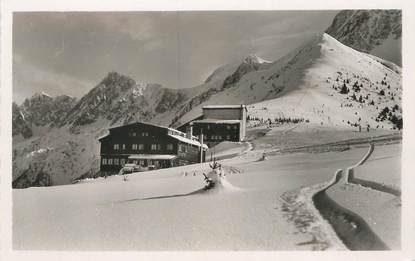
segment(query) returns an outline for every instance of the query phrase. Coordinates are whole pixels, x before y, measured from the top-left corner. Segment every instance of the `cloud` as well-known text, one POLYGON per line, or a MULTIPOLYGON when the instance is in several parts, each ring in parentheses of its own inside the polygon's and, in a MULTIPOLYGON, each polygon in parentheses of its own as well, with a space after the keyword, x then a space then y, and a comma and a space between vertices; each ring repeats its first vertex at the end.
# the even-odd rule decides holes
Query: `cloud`
POLYGON ((31 96, 35 93, 43 91, 51 95, 57 95, 66 94, 78 97, 82 94, 84 94, 90 90, 94 85, 90 82, 81 80, 64 73, 56 73, 33 65, 24 60, 21 55, 15 54, 13 57, 13 100, 20 104, 26 98, 31 96))
POLYGON ((129 35, 132 39, 140 41, 148 41, 152 39, 155 35, 153 20, 145 16, 141 16, 140 19, 135 18, 127 15, 113 14, 105 15, 99 14, 101 15, 94 15, 88 19, 94 22, 99 26, 102 26, 103 29, 111 31, 125 34, 129 35))

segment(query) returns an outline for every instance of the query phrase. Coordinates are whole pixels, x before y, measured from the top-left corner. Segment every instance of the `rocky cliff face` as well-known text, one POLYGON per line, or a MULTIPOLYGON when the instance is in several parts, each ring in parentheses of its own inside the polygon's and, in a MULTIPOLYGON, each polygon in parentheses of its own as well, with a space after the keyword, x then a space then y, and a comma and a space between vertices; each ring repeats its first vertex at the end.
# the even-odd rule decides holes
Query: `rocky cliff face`
POLYGON ((101 82, 86 95, 69 111, 64 120, 60 122, 60 126, 66 125, 70 125, 75 128, 81 126, 93 123, 100 119, 107 121, 112 125, 119 124, 125 124, 134 121, 149 121, 158 113, 162 113, 167 111, 185 99, 186 95, 180 91, 163 88, 161 85, 148 83, 142 84, 126 76, 111 71, 101 82))
POLYGON ((329 27, 325 32, 344 44, 359 51, 370 53, 395 63, 401 66, 401 46, 402 24, 402 15, 401 10, 345 10, 338 13, 329 27))
POLYGON ((76 103, 76 98, 65 95, 63 95, 52 97, 45 93, 38 93, 27 99, 19 106, 15 103, 13 103, 12 115, 13 121, 12 132, 13 136, 20 135, 25 138, 29 138, 33 136, 34 132, 34 128, 41 127, 52 127, 59 124, 60 121, 64 118, 67 113, 76 103))

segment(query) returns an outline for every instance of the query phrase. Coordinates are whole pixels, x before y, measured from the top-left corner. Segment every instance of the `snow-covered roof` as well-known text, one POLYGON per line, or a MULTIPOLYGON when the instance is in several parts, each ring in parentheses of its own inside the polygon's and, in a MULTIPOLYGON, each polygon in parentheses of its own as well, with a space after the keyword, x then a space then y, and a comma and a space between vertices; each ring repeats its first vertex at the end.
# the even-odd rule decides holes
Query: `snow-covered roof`
POLYGON ((195 117, 190 120, 185 121, 187 122, 181 123, 179 123, 181 124, 175 127, 178 128, 179 128, 192 122, 193 121, 200 119, 204 118, 203 117, 203 114, 199 114, 199 115, 195 117))
POLYGON ((100 140, 110 135, 108 134, 110 133, 105 133, 107 134, 102 135, 96 139, 100 140))
MULTIPOLYGON (((176 135, 173 135, 169 134, 168 136, 169 136, 185 143, 192 144, 192 145, 201 146, 201 143, 195 140, 188 139, 188 138, 176 135)), ((203 148, 209 149, 207 148, 209 147, 205 144, 203 144, 203 148)))
POLYGON ((241 122, 241 120, 232 120, 216 119, 211 119, 207 118, 209 119, 204 119, 195 121, 192 123, 204 123, 221 124, 236 124, 241 122))
POLYGON ((202 107, 204 109, 222 109, 239 108, 246 108, 246 106, 244 105, 207 105, 202 107))
POLYGON ((157 124, 145 122, 136 122, 132 123, 125 125, 114 126, 108 129, 110 130, 123 127, 129 126, 137 124, 140 124, 149 125, 165 129, 169 130, 178 134, 178 135, 182 135, 185 136, 186 134, 180 131, 169 127, 163 126, 157 124))
POLYGON ((129 155, 128 159, 139 159, 137 160, 144 159, 150 159, 165 160, 169 160, 174 159, 178 156, 174 155, 164 154, 134 154, 130 156, 129 155))

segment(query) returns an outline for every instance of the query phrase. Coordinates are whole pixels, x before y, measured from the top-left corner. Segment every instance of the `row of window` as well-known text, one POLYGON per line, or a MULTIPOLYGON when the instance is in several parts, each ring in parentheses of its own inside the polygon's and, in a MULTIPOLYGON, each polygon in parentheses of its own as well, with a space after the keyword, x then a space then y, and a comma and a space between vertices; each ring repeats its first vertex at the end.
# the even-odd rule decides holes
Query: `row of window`
MULTIPOLYGON (((222 136, 220 135, 213 135, 206 137, 211 140, 222 140, 222 136)), ((226 138, 226 140, 230 140, 231 138, 231 136, 229 135, 227 135, 223 138, 226 138)))
POLYGON ((143 137, 148 137, 149 135, 149 133, 147 132, 140 132, 142 133, 134 132, 129 132, 129 136, 132 137, 142 136, 143 137))
MULTIPOLYGON (((113 158, 102 158, 102 165, 121 165, 121 166, 125 165, 126 161, 125 159, 113 158)), ((142 166, 143 166, 147 165, 144 163, 148 160, 133 160, 134 165, 135 164, 138 164, 142 166)), ((160 161, 156 160, 149 160, 148 163, 150 165, 155 165, 157 168, 160 164, 160 161)))
POLYGON ((144 166, 142 167, 146 166, 146 162, 148 161, 148 165, 154 165, 157 169, 160 165, 161 161, 157 160, 133 160, 133 163, 137 165, 144 166))
MULTIPOLYGON (((145 144, 132 144, 132 150, 144 150, 145 144)), ((155 150, 160 150, 162 149, 162 145, 160 144, 151 144, 151 150, 157 151, 155 150)), ((120 144, 114 144, 113 147, 114 150, 120 150, 120 144)), ((167 144, 166 147, 167 150, 173 150, 173 144, 167 144)), ((126 148, 126 144, 121 144, 122 150, 125 150, 126 148)))
POLYGON ((102 158, 102 165, 124 165, 125 163, 125 159, 113 158, 102 158))
MULTIPOLYGON (((231 130, 233 128, 235 130, 239 127, 236 125, 230 126, 232 125, 226 125, 226 129, 229 130, 231 130)), ((207 125, 207 129, 210 130, 210 125, 207 125)))

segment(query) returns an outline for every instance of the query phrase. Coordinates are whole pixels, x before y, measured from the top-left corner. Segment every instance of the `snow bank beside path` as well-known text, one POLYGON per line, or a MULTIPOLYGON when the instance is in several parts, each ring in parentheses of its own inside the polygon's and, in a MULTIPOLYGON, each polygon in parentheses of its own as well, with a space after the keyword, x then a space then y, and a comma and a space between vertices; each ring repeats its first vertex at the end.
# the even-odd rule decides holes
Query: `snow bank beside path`
POLYGON ((396 146, 377 146, 368 161, 363 165, 355 167, 349 171, 349 181, 355 183, 385 192, 400 196, 401 192, 401 159, 400 155, 401 151, 401 144, 396 146))
MULTIPOLYGON (((360 219, 362 224, 356 226, 356 242, 359 237, 363 238, 362 242, 367 242, 362 245, 356 245, 352 239, 349 247, 356 250, 385 249, 391 249, 396 250, 400 249, 401 207, 401 199, 393 193, 380 189, 376 186, 362 186, 359 184, 349 183, 349 181, 355 182, 353 175, 349 176, 356 167, 361 174, 366 172, 368 177, 393 175, 396 179, 400 173, 395 170, 392 164, 384 159, 390 157, 391 152, 395 152, 395 158, 400 160, 400 150, 395 149, 401 145, 399 143, 394 145, 388 145, 380 148, 376 155, 380 161, 371 161, 368 158, 372 152, 370 150, 365 156, 366 163, 357 167, 353 166, 347 169, 345 178, 333 186, 327 189, 328 200, 332 200, 333 204, 337 205, 339 209, 344 209, 360 219), (379 168, 375 168, 374 164, 383 167, 383 173, 379 174, 379 168), (368 239, 368 234, 373 233, 368 239), (391 174, 394 172, 399 174, 391 174)), ((367 185, 376 184, 376 182, 371 181, 368 183, 362 183, 367 185)))
POLYGON ((309 243, 315 244, 314 250, 346 250, 347 248, 340 239, 329 223, 324 218, 316 206, 316 197, 325 192, 325 190, 335 184, 341 178, 342 170, 337 170, 332 179, 324 183, 318 184, 298 190, 286 192, 281 196, 282 204, 282 209, 286 214, 288 220, 294 223, 298 230, 303 233, 311 234, 312 239, 309 243))
POLYGON ((361 171, 363 166, 367 167, 366 172, 371 173, 376 172, 376 169, 370 168, 373 163, 382 165, 386 173, 391 170, 387 162, 383 164, 383 159, 391 156, 400 157, 400 144, 380 146, 372 156, 373 148, 366 152, 365 156, 346 171, 338 170, 331 180, 297 190, 287 192, 282 195, 282 208, 286 215, 288 220, 292 221, 300 232, 311 234, 313 243, 318 247, 314 249, 335 249, 343 247, 353 250, 373 250, 400 249, 400 207, 401 203, 400 198, 393 195, 358 185, 349 183, 350 174, 356 165, 361 171))

